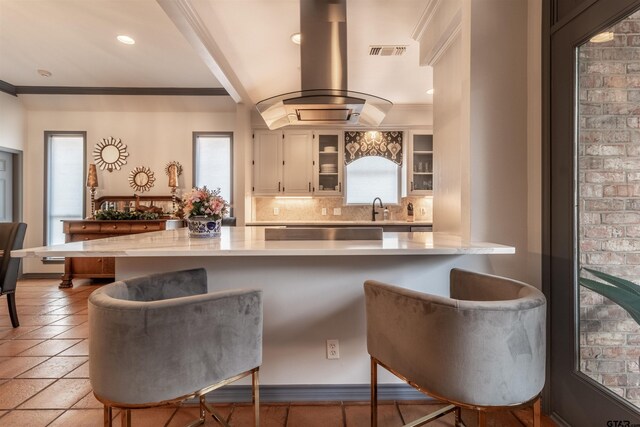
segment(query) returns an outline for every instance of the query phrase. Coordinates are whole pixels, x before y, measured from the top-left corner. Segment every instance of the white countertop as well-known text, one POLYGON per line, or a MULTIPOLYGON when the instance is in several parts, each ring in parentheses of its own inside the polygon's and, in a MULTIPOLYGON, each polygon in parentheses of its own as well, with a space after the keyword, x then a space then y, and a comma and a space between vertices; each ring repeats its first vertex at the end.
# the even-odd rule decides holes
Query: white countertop
POLYGON ((305 256, 416 255, 501 254, 515 254, 515 247, 485 242, 465 242, 460 237, 448 234, 427 232, 401 233, 385 232, 381 241, 264 241, 264 227, 223 227, 221 239, 201 238, 189 238, 187 228, 121 236, 12 251, 12 255, 18 257, 159 257, 271 256, 305 256))

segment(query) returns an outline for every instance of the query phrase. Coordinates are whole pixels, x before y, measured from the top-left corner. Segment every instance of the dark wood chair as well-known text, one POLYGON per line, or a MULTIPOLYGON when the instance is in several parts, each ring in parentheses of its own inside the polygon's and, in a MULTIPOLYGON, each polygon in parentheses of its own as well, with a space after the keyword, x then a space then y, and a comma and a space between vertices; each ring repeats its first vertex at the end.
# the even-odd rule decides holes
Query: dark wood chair
POLYGON ((11 257, 11 250, 22 249, 27 225, 24 223, 0 223, 0 250, 2 250, 2 263, 0 269, 0 295, 7 295, 8 307, 12 325, 14 328, 19 326, 19 322, 15 302, 15 292, 21 258, 11 257))

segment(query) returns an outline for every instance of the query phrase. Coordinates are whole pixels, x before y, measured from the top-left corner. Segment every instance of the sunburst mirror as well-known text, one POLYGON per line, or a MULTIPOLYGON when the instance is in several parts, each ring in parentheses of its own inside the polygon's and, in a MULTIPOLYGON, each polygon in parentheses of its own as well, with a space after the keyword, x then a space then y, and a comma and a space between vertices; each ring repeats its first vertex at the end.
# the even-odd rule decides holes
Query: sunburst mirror
POLYGON ((142 192, 149 191, 154 185, 155 180, 154 173, 148 168, 144 166, 140 166, 133 169, 129 174, 128 178, 130 187, 131 187, 136 191, 142 192))
POLYGON ((116 139, 112 137, 108 138, 103 138, 95 147, 93 151, 93 155, 95 162, 101 170, 106 170, 111 173, 115 169, 120 170, 122 165, 126 164, 126 157, 130 156, 126 150, 127 146, 121 142, 120 138, 116 139))

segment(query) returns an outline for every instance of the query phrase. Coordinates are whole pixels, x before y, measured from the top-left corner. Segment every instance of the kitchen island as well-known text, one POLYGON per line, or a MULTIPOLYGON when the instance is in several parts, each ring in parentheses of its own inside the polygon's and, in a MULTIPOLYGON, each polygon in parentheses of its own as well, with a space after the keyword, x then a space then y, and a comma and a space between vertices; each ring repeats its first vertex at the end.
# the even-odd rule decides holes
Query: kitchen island
MULTIPOLYGON (((223 227, 221 239, 189 239, 185 228, 13 251, 13 255, 20 257, 88 257, 107 256, 116 258, 116 280, 156 272, 202 267, 207 268, 210 291, 234 288, 261 288, 264 294, 263 364, 261 370, 261 385, 275 386, 271 399, 306 400, 367 399, 369 376, 369 359, 366 346, 363 281, 372 279, 442 295, 448 295, 448 274, 451 268, 458 267, 491 272, 488 255, 516 253, 514 247, 482 242, 466 242, 456 236, 431 232, 409 233, 384 233, 382 241, 265 241, 263 227, 223 227), (326 339, 339 339, 340 359, 328 361, 326 354, 326 339)), ((396 383, 395 377, 381 372, 380 383, 396 383)), ((387 398, 400 398, 399 391, 391 387, 387 398)))

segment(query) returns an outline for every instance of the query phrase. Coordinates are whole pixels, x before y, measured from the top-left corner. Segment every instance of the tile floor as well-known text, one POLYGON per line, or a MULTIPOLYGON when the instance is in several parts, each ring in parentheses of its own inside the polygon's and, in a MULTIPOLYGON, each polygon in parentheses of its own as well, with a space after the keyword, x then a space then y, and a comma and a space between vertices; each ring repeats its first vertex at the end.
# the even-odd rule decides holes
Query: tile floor
MULTIPOLYGON (((102 426, 102 406, 93 396, 89 382, 88 349, 87 297, 98 286, 87 281, 76 281, 74 289, 57 289, 58 280, 21 280, 17 288, 17 305, 21 327, 14 329, 11 325, 4 298, 0 298, 0 427, 78 426, 102 426)), ((300 403, 264 403, 261 407, 262 427, 356 427, 369 425, 369 407, 367 402, 329 402, 308 404, 300 403)), ((169 407, 132 411, 132 419, 134 427, 153 426, 182 426, 198 417, 196 407, 184 405, 180 407, 169 407)), ((398 426, 431 412, 436 406, 418 402, 383 402, 379 410, 379 426, 384 427, 398 426)), ((252 407, 246 404, 216 405, 218 413, 226 417, 231 426, 252 426, 252 407)), ((528 426, 532 424, 529 410, 492 414, 490 426, 528 426)), ((453 426, 451 415, 429 425, 435 426, 453 426)), ((205 425, 220 426, 217 421, 210 419, 205 425)), ((543 427, 555 425, 548 419, 544 419, 543 427)), ((119 426, 120 421, 116 410, 114 425, 119 426)), ((472 418, 474 413, 465 414, 472 418)))

